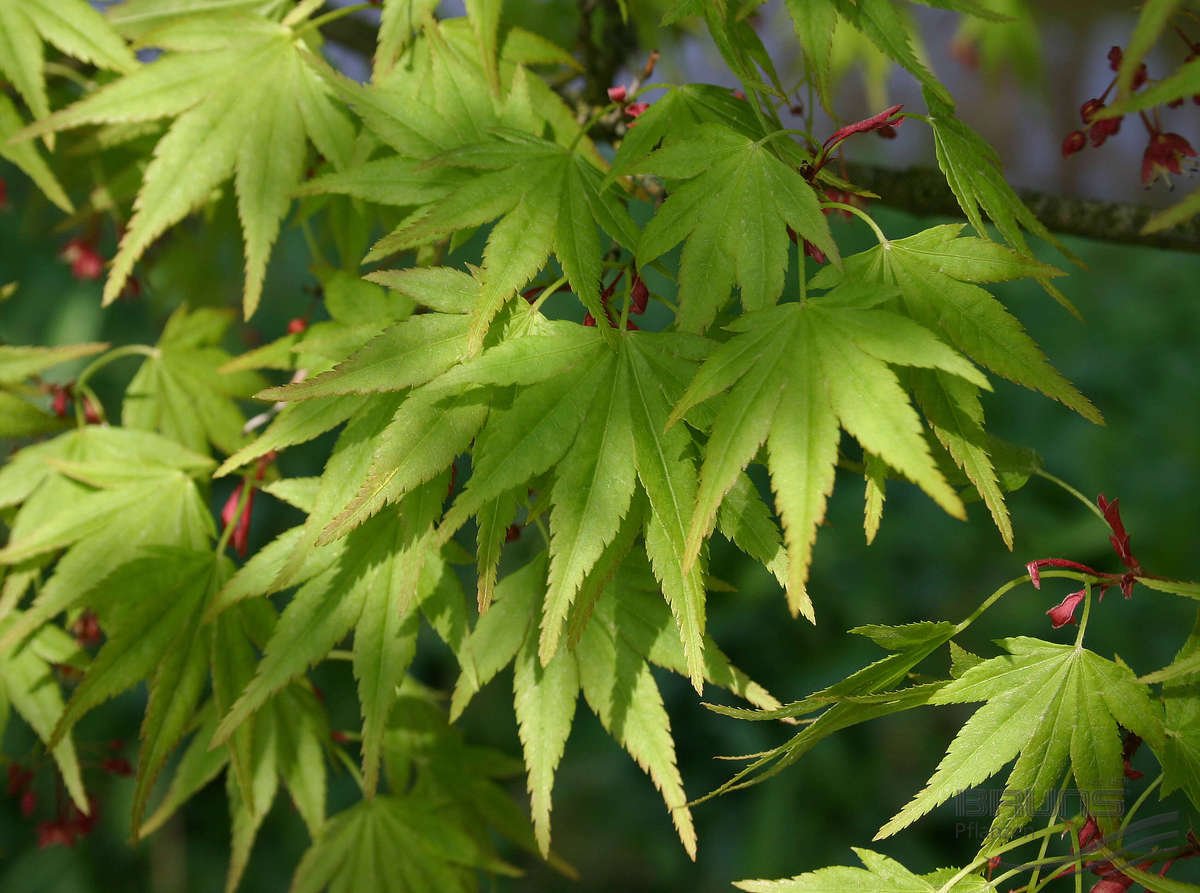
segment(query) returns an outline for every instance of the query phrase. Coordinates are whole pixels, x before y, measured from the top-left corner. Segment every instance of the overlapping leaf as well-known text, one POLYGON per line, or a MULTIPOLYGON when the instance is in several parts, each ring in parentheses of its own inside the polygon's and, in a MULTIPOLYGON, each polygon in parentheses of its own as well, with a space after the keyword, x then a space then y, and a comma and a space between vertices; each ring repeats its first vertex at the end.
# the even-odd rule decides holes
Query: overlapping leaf
POLYGON ((544 267, 553 252, 573 289, 596 319, 605 317, 600 298, 601 264, 605 246, 600 243, 599 229, 630 247, 634 239, 634 225, 593 161, 579 151, 514 131, 498 132, 490 142, 475 144, 437 157, 438 164, 477 172, 447 196, 420 210, 376 246, 369 258, 432 242, 456 231, 496 220, 483 251, 482 283, 468 338, 468 353, 478 352, 491 321, 505 304, 544 267))
POLYGON ((235 400, 246 398, 261 388, 263 381, 251 372, 221 372, 232 357, 219 346, 233 314, 207 309, 190 312, 181 307, 169 319, 153 355, 147 358, 127 388, 122 409, 122 422, 128 428, 156 431, 197 452, 209 452, 209 443, 225 453, 234 453, 246 440, 243 430, 244 418, 235 400))
MULTIPOLYGON (((1120 788, 1122 776, 1120 726, 1140 736, 1156 751, 1163 745, 1162 711, 1151 701, 1146 686, 1139 684, 1126 665, 1110 662, 1085 649, 1022 637, 1000 641, 1007 654, 972 666, 929 698, 931 704, 954 704, 987 701, 960 730, 925 788, 879 831, 877 839, 896 833, 951 797, 987 779, 1016 757, 1015 763, 982 850, 1008 841, 1031 817, 1035 808, 1060 784, 1068 766, 1083 799, 1120 788)), ((1097 810, 1096 819, 1105 833, 1115 827, 1120 817, 1097 810)))
MULTIPOLYGON (((496 588, 495 599, 459 652, 463 669, 452 700, 452 718, 463 710, 475 692, 509 663, 514 662, 514 702, 526 762, 535 830, 543 853, 549 852, 551 797, 555 774, 569 736, 580 692, 609 732, 648 773, 663 796, 684 846, 694 857, 695 835, 676 763, 669 721, 648 664, 653 663, 684 675, 690 674, 683 644, 658 593, 658 585, 644 559, 631 553, 609 583, 599 582, 596 602, 578 610, 579 639, 571 648, 560 648, 547 664, 539 659, 536 621, 547 584, 547 557, 544 553, 518 571, 505 577, 496 588)), ((711 640, 705 643, 704 677, 767 709, 777 706, 776 700, 732 666, 711 640)))
POLYGON ((335 165, 347 162, 353 133, 350 123, 331 101, 321 66, 307 62, 307 52, 290 19, 281 24, 256 15, 232 13, 205 17, 201 23, 179 22, 153 31, 153 44, 168 53, 22 132, 29 137, 87 124, 133 122, 172 118, 174 122, 158 142, 104 289, 105 304, 117 299, 135 264, 155 239, 208 199, 212 191, 233 175, 245 245, 245 316, 250 317, 258 306, 268 259, 293 192, 303 175, 308 140, 335 165))
POLYGON ((788 263, 788 227, 838 263, 838 251, 820 209, 815 191, 796 170, 776 157, 766 139, 755 139, 724 125, 703 123, 655 153, 636 169, 666 178, 671 193, 644 230, 636 248, 640 264, 648 264, 682 241, 687 240, 680 259, 678 326, 685 331, 704 331, 723 307, 735 282, 740 288, 742 305, 748 312, 771 307, 782 294, 788 263))
POLYGON ((50 114, 43 73, 44 61, 44 40, 68 55, 99 67, 123 73, 133 72, 139 66, 133 54, 100 13, 84 0, 0 0, 0 72, 16 89, 37 118, 50 114))
MULTIPOLYGON (((1102 422, 1098 409, 1053 367, 1016 318, 980 284, 1032 277, 1047 279, 1059 271, 989 241, 960 235, 961 223, 930 228, 908 238, 895 240, 846 259, 843 272, 829 267, 812 279, 813 287, 826 288, 841 282, 870 283, 899 289, 898 310, 939 335, 973 361, 1010 380, 1050 396, 1094 422, 1102 422)), ((938 438, 981 495, 1006 542, 1011 544, 1013 532, 983 426, 983 413, 976 388, 939 370, 920 370, 909 377, 917 400, 938 438)))
POLYGON ((840 429, 845 428, 868 451, 920 486, 948 513, 962 518, 963 505, 940 473, 931 455, 920 422, 890 365, 911 366, 940 370, 980 387, 988 387, 986 379, 969 363, 924 328, 897 314, 840 302, 836 290, 825 297, 746 314, 728 328, 736 334, 705 361, 671 416, 675 421, 701 402, 731 388, 716 414, 705 451, 696 502, 689 521, 683 561, 690 567, 715 522, 721 500, 765 441, 777 509, 783 521, 789 554, 788 603, 793 612, 815 617, 806 587, 813 541, 833 485, 840 429))

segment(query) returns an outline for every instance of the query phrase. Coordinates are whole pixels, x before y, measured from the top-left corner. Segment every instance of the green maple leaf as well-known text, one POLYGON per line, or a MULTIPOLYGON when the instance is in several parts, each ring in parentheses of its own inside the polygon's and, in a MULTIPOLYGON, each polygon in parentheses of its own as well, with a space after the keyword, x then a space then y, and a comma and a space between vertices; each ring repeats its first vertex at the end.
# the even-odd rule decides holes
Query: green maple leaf
MULTIPOLYGON (((70 735, 54 740, 54 730, 62 718, 64 707, 62 694, 54 674, 54 665, 78 666, 83 656, 77 644, 66 632, 53 625, 46 625, 20 647, 0 649, 0 733, 5 728, 9 705, 20 715, 52 753, 67 791, 75 805, 86 814, 91 809, 83 785, 77 754, 70 735)), ((19 615, 15 613, 0 621, 0 634, 5 633, 19 615)))
POLYGON ((54 173, 33 143, 10 143, 9 138, 23 128, 24 122, 15 105, 6 94, 0 94, 0 157, 12 163, 30 177, 47 198, 66 213, 73 213, 74 207, 54 173))
POLYGON ((956 869, 942 869, 926 875, 917 875, 893 859, 866 849, 853 848, 865 868, 839 866, 823 868, 787 879, 777 880, 748 880, 736 882, 734 886, 749 893, 842 893, 851 889, 863 893, 989 893, 995 889, 988 881, 977 875, 968 875, 947 889, 944 885, 958 873, 956 869))
POLYGON ((816 715, 787 742, 766 752, 748 755, 750 763, 717 789, 701 799, 706 799, 763 781, 795 763, 821 741, 838 731, 866 721, 927 704, 944 683, 934 682, 898 688, 910 675, 910 671, 956 634, 956 626, 948 622, 919 622, 898 626, 865 626, 850 630, 893 652, 852 673, 840 681, 797 701, 779 707, 754 710, 707 704, 714 712, 740 719, 755 721, 771 721, 816 715))
POLYGON ((117 299, 135 264, 155 239, 209 199, 212 190, 233 176, 245 246, 244 312, 248 319, 257 309, 270 252, 304 169, 308 141, 336 165, 347 162, 353 135, 351 126, 331 100, 324 71, 308 52, 297 29, 313 5, 301 5, 280 24, 252 14, 211 15, 202 29, 192 29, 186 21, 153 31, 153 45, 167 51, 159 61, 139 68, 70 107, 36 123, 22 132, 27 138, 87 124, 140 122, 168 118, 175 119, 156 147, 104 289, 105 305, 117 299))
POLYGON ((683 134, 636 167, 667 179, 671 193, 642 232, 637 248, 638 261, 645 266, 683 240, 687 240, 680 259, 678 327, 688 332, 707 329, 726 302, 733 284, 739 285, 742 305, 748 312, 772 306, 782 294, 789 255, 788 227, 839 263, 838 252, 813 189, 794 168, 774 155, 767 137, 756 139, 721 124, 703 124, 683 134))
MULTIPOLYGON (((925 84, 924 93, 930 112, 927 120, 933 131, 938 164, 967 219, 980 236, 988 236, 983 217, 984 213, 994 223, 1004 239, 1020 253, 1028 255, 1029 251, 1023 231, 1027 231, 1052 245, 1068 258, 1076 259, 1034 215, 1005 180, 995 150, 972 129, 958 118, 949 99, 925 84)), ((1079 315, 1070 301, 1043 276, 1037 280, 1047 292, 1072 313, 1079 315)))
POLYGON ((203 308, 190 312, 182 306, 168 320, 155 350, 144 362, 128 386, 122 407, 122 422, 128 428, 156 431, 197 452, 207 452, 210 443, 225 453, 234 453, 245 443, 244 418, 235 401, 249 396, 262 387, 263 381, 253 372, 221 372, 232 357, 218 346, 233 320, 233 313, 203 308))
POLYGON ((65 707, 52 735, 55 744, 91 709, 143 680, 149 680, 149 699, 140 733, 141 741, 133 806, 134 826, 138 825, 157 774, 190 725, 208 679, 209 657, 207 632, 198 623, 205 606, 228 571, 225 563, 216 561, 211 551, 153 546, 122 565, 85 594, 87 602, 96 611, 107 638, 65 707))
POLYGON ((488 142, 463 147, 432 159, 435 165, 477 172, 448 195, 423 207, 376 246, 367 260, 439 240, 455 232, 495 220, 484 249, 480 291, 472 317, 467 346, 468 355, 478 352, 490 324, 505 304, 544 267, 552 252, 557 258, 573 290, 597 320, 605 316, 600 296, 603 249, 599 229, 630 248, 637 232, 594 159, 579 151, 514 130, 501 130, 488 142))
POLYGON ((714 525, 722 499, 765 441, 776 505, 783 521, 789 557, 788 602, 792 612, 814 617, 806 585, 813 541, 834 481, 840 428, 844 428, 870 452, 917 484, 950 514, 963 517, 963 505, 935 466, 917 416, 889 364, 939 369, 976 385, 988 387, 983 375, 926 329, 892 312, 844 305, 834 291, 821 298, 747 314, 728 328, 736 334, 705 361, 670 417, 676 421, 696 405, 731 387, 712 424, 683 553, 684 568, 693 562, 714 525))
MULTIPOLYGON (((324 824, 326 775, 325 754, 330 733, 324 710, 311 689, 297 682, 280 693, 253 718, 250 734, 249 791, 245 789, 233 771, 228 774, 226 794, 231 808, 232 850, 226 885, 227 893, 232 893, 237 888, 258 830, 270 810, 282 781, 313 838, 324 824)), ((233 747, 210 747, 219 712, 211 699, 197 711, 195 732, 185 747, 161 801, 135 831, 141 838, 151 835, 176 814, 179 808, 222 772, 230 762, 233 747)), ((214 659, 223 660, 224 656, 214 651, 214 659)))
MULTIPOLYGON (((451 704, 451 718, 460 714, 476 691, 508 664, 514 661, 514 702, 527 769, 535 832, 542 853, 549 853, 551 800, 554 778, 571 729, 580 693, 608 731, 649 775, 665 800, 685 849, 694 857, 695 835, 676 763, 670 724, 648 664, 653 663, 683 675, 690 674, 685 649, 645 559, 631 553, 611 579, 603 573, 596 599, 581 616, 582 627, 573 646, 560 648, 547 663, 539 657, 537 619, 547 583, 547 555, 543 553, 521 569, 505 577, 496 587, 495 600, 458 652, 462 670, 451 704)), ((704 649, 704 677, 769 710, 779 703, 731 664, 710 639, 704 649)))
POLYGON ((369 798, 330 818, 298 865, 290 889, 291 893, 351 893, 365 889, 385 893, 421 893, 432 890, 468 893, 477 889, 476 868, 512 875, 516 871, 490 854, 488 850, 443 813, 438 804, 417 796, 383 795, 369 798), (395 858, 398 852, 405 855, 400 861, 395 858))
POLYGON ((880 52, 904 68, 919 81, 929 101, 936 99, 952 109, 952 99, 944 86, 928 69, 914 50, 913 43, 919 41, 919 35, 910 16, 890 0, 833 0, 839 16, 870 40, 880 52))
MULTIPOLYGON (((445 482, 436 481, 412 494, 398 511, 379 515, 325 551, 279 619, 252 680, 242 686, 216 731, 215 742, 232 741, 239 727, 275 693, 321 659, 353 629, 353 662, 363 716, 364 789, 370 796, 375 791, 387 718, 395 701, 396 688, 415 653, 419 608, 435 591, 445 570, 432 545, 432 523, 440 509, 445 482)), ((273 575, 257 576, 257 567, 246 574, 259 581, 270 580, 273 575)))
POLYGON ((0 505, 22 504, 13 522, 9 542, 0 552, 0 564, 17 566, 5 583, 5 595, 15 599, 40 576, 41 568, 65 548, 28 610, 0 637, 0 648, 10 648, 61 611, 85 603, 97 583, 128 560, 131 550, 159 546, 207 549, 215 532, 212 515, 192 476, 209 473, 211 461, 155 434, 90 425, 20 452, 0 473, 0 505), (69 513, 61 510, 67 503, 73 508, 69 513))
POLYGON ((1162 765, 1163 773, 1162 798, 1181 788, 1194 805, 1200 805, 1200 702, 1196 697, 1198 688, 1196 674, 1200 672, 1200 621, 1198 621, 1171 665, 1146 677, 1142 681, 1168 680, 1162 690, 1165 711, 1164 734, 1162 749, 1155 752, 1162 765))
MULTIPOLYGON (((555 652, 569 608, 586 575, 616 533, 637 491, 647 494, 651 510, 644 519, 646 550, 682 633, 693 685, 701 687, 706 599, 701 561, 682 569, 686 512, 696 492, 691 436, 682 428, 664 431, 667 416, 693 366, 685 351, 693 342, 683 336, 641 333, 620 334, 615 351, 602 331, 564 322, 542 322, 533 334, 510 338, 432 384, 444 387, 464 383, 493 387, 516 386, 511 407, 491 411, 475 439, 472 476, 440 524, 440 536, 447 539, 473 515, 486 511, 491 502, 553 469, 556 480, 550 494, 551 579, 539 653, 547 664, 555 652)), ((407 453, 402 441, 391 446, 398 456, 407 453)), ((388 475, 387 467, 378 467, 376 474, 388 475)))
MULTIPOLYGON (((1058 786, 1069 766, 1082 798, 1120 789, 1123 775, 1118 724, 1146 740, 1157 753, 1164 739, 1162 714, 1126 666, 1104 659, 1085 649, 1022 637, 1000 641, 1007 654, 972 666, 929 698, 931 704, 954 704, 987 701, 960 730, 925 788, 879 831, 877 839, 892 835, 958 793, 987 779, 1016 757, 998 809, 981 850, 985 851, 1010 839, 1031 817, 1035 808, 1058 786)), ((1119 815, 1099 814, 1095 816, 1105 834, 1117 826, 1119 815)))
POLYGON ((68 55, 99 67, 127 74, 138 68, 137 59, 100 13, 84 0, 0 0, 0 72, 18 91, 35 116, 41 118, 50 113, 43 76, 43 41, 48 42, 68 55))
MULTIPOLYGON (((1097 424, 1103 421, 1096 407, 1054 368, 1021 325, 981 284, 1031 277, 1043 279, 1062 274, 1057 270, 985 239, 961 236, 961 223, 930 228, 905 239, 894 240, 846 259, 843 270, 823 269, 809 284, 823 289, 841 282, 869 283, 898 288, 897 310, 943 337, 946 342, 980 365, 1012 381, 1050 396, 1097 424)), ((1006 543, 1011 546, 1013 531, 983 425, 984 419, 976 388, 939 370, 920 370, 909 376, 916 398, 939 440, 982 497, 1006 543)))

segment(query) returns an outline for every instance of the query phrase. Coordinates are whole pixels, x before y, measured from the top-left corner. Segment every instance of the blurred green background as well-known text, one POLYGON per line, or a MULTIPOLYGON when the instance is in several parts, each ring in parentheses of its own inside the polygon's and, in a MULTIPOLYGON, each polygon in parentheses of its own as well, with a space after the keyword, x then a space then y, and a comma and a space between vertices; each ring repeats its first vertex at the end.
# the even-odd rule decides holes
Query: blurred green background
MULTIPOLYGON (((1199 578, 1200 395, 1200 256, 1068 240, 1084 263, 1062 286, 1086 318, 1074 320, 1035 286, 1000 286, 999 293, 1063 372, 1101 408, 1109 424, 1096 428, 1049 400, 997 381, 985 408, 995 434, 1039 450, 1048 469, 1089 495, 1118 496, 1140 561, 1154 574, 1199 578)), ((970 708, 930 708, 843 732, 774 780, 696 807, 699 860, 686 860, 656 790, 586 709, 580 709, 554 791, 554 849, 580 871, 576 883, 517 856, 527 875, 518 881, 483 879, 484 890, 727 890, 735 878, 785 876, 854 859, 849 847, 869 845, 876 830, 922 785, 970 708)), ((817 545, 811 586, 819 625, 791 619, 774 580, 727 548, 715 545, 711 570, 738 590, 709 596, 711 632, 732 660, 786 701, 828 684, 881 654, 871 643, 843 632, 858 624, 961 617, 1034 558, 1056 555, 1116 569, 1103 526, 1082 505, 1045 481, 1035 480, 1010 497, 1017 543, 1009 553, 977 503, 966 525, 944 516, 911 486, 891 485, 882 530, 870 549, 862 541, 862 482, 841 475, 817 545)), ((18 282, 17 292, 0 306, 0 343, 152 342, 177 298, 171 283, 189 271, 204 270, 208 288, 199 301, 224 304, 241 289, 239 245, 210 244, 203 221, 190 220, 160 247, 142 296, 99 309, 100 283, 77 283, 57 254, 74 232, 55 230, 59 217, 10 166, 0 163, 11 206, 0 214, 0 284, 18 282)), ((11 798, 0 797, 0 890, 27 893, 123 893, 127 891, 219 891, 226 867, 228 822, 222 785, 213 783, 158 835, 132 848, 126 843, 132 782, 96 771, 86 777, 106 805, 98 831, 72 848, 37 849, 34 829, 11 798)), ((697 797, 726 780, 734 767, 713 756, 761 751, 787 740, 787 728, 725 719, 704 709, 683 679, 659 673, 687 791, 697 797)), ((1092 616, 1088 646, 1147 672, 1167 663, 1191 626, 1195 611, 1187 602, 1138 588, 1129 602, 1111 594, 1092 616)), ((234 350, 279 336, 291 317, 315 308, 303 242, 291 231, 272 260, 263 311, 230 342, 234 350)), ((973 855, 983 829, 955 828, 963 820, 950 803, 879 849, 921 872, 973 855)), ((302 823, 282 796, 259 837, 241 889, 283 891, 308 841, 302 823)), ((966 644, 981 654, 995 653, 986 638, 1027 634, 1069 642, 1073 628, 1051 632, 1045 613, 1070 587, 1049 582, 1041 592, 1018 587, 972 631, 966 644)), ((519 753, 508 672, 485 688, 461 721, 469 741, 519 753)), ((143 703, 136 690, 86 718, 78 733, 86 757, 98 764, 110 739, 135 740, 143 703)), ((341 666, 316 671, 337 728, 353 727, 357 714, 349 671, 341 666)), ((447 688, 457 674, 451 657, 430 638, 414 670, 424 682, 447 688)), ((266 498, 255 515, 252 550, 298 520, 295 513, 266 498)), ((290 476, 316 473, 328 440, 285 452, 278 464, 290 476)), ((95 384, 112 417, 136 360, 110 366, 95 384)), ((886 233, 897 238, 936 223, 873 208, 886 233)), ((838 223, 844 254, 873 244, 861 226, 838 223)), ((19 722, 11 722, 4 751, 18 755, 30 747, 19 722)), ((334 773, 331 810, 353 799, 353 783, 334 773)), ((1188 810, 1178 795, 1146 812, 1188 810)), ((111 257, 113 234, 103 233, 100 253, 111 257)), ((212 493, 216 511, 227 497, 229 484, 212 493)), ((518 565, 526 545, 517 543, 508 560, 518 565)), ((1149 771, 1150 755, 1140 753, 1133 765, 1149 771)), ((524 780, 517 778, 512 793, 524 801, 524 780)), ((78 370, 56 370, 64 382, 78 370)))

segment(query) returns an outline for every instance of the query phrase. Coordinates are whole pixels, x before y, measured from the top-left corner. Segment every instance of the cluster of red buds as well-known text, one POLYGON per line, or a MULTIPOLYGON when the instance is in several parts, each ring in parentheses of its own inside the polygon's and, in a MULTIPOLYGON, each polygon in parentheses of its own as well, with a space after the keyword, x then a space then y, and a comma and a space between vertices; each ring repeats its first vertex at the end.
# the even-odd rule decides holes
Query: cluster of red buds
POLYGON ((80 237, 71 240, 65 245, 59 255, 62 260, 70 264, 72 274, 78 281, 90 281, 98 279, 103 275, 104 265, 104 259, 99 255, 94 239, 80 237))
MULTIPOLYGON (((631 274, 630 299, 629 313, 633 315, 639 315, 645 312, 647 308, 649 295, 648 288, 635 269, 631 274)), ((601 291, 601 302, 607 320, 610 326, 614 328, 619 325, 610 308, 610 302, 617 286, 624 274, 622 269, 608 286, 601 291)), ((584 326, 592 327, 596 325, 596 320, 589 310, 585 315, 583 321, 584 326)), ((626 330, 638 330, 638 326, 632 320, 626 319, 626 330)))
MULTIPOLYGON (((1124 893, 1136 882, 1107 858, 1088 863, 1088 871, 1100 878, 1090 889, 1088 893, 1124 893)), ((1089 814, 1077 832, 1079 851, 1084 855, 1095 852, 1103 843, 1103 836, 1094 817, 1089 814)), ((1200 841, 1190 829, 1186 838, 1188 842, 1173 855, 1165 859, 1157 872, 1163 878, 1175 862, 1200 855, 1200 841)), ((1152 869, 1157 859, 1145 859, 1137 863, 1137 868, 1144 872, 1152 869)), ((1065 877, 1074 873, 1075 865, 1069 865, 1057 873, 1056 877, 1065 877)))
POLYGON ((248 536, 257 483, 262 481, 266 470, 275 460, 277 456, 276 451, 270 451, 261 457, 258 461, 253 482, 249 482, 249 490, 245 498, 245 504, 239 515, 238 508, 248 481, 244 480, 238 483, 224 505, 221 514, 222 528, 228 528, 231 523, 236 523, 231 540, 233 546, 239 557, 245 557, 248 550, 248 536))
MULTIPOLYGON (((95 797, 88 797, 88 809, 84 813, 65 795, 60 782, 56 782, 56 804, 52 818, 37 822, 36 831, 38 848, 60 845, 70 847, 93 831, 100 815, 99 803, 95 797)), ((18 799, 20 812, 23 818, 32 819, 38 810, 39 800, 35 785, 37 774, 35 767, 12 761, 7 768, 7 792, 9 797, 18 799)), ((115 739, 107 744, 108 755, 101 760, 98 768, 111 775, 119 777, 133 776, 133 766, 121 754, 125 746, 123 740, 115 739)))
POLYGON ((80 399, 86 424, 99 424, 103 419, 100 411, 87 394, 76 395, 73 383, 63 385, 53 384, 44 387, 51 397, 51 410, 57 418, 66 418, 70 412, 71 404, 74 399, 80 399))
MULTIPOLYGON (((1197 153, 1183 136, 1165 130, 1160 119, 1160 111, 1156 107, 1150 115, 1139 111, 1139 117, 1148 135, 1148 142, 1143 154, 1141 169, 1141 182, 1147 189, 1159 176, 1171 187, 1170 174, 1182 174, 1184 159, 1197 157, 1197 153)), ((1106 101, 1117 81, 1115 74, 1099 96, 1084 101, 1079 111, 1082 123, 1086 129, 1077 129, 1068 134, 1062 144, 1061 151, 1064 158, 1077 154, 1090 144, 1094 148, 1098 148, 1120 131, 1124 116, 1098 118, 1099 113, 1106 108, 1106 101)), ((1140 89, 1150 80, 1144 62, 1137 69, 1130 85, 1133 92, 1140 89)), ((1120 70, 1123 59, 1121 47, 1112 46, 1107 55, 1110 70, 1115 73, 1120 70)), ((1192 53, 1189 60, 1197 55, 1198 48, 1180 32, 1192 53)), ((1168 103, 1169 107, 1177 107, 1183 103, 1181 99, 1168 103)), ((1192 99, 1200 105, 1200 94, 1192 99)))
MULTIPOLYGON (((1040 571, 1045 568, 1056 568, 1077 571, 1094 578, 1099 588, 1098 597, 1100 601, 1110 586, 1118 586, 1126 599, 1131 597, 1134 584, 1139 577, 1146 576, 1139 561, 1132 553, 1129 535, 1120 516, 1119 499, 1108 500, 1103 493, 1097 497, 1097 504, 1111 532, 1109 538, 1110 544, 1126 568, 1121 573, 1103 572, 1081 563, 1059 558, 1044 558, 1029 562, 1026 567, 1031 582, 1035 588, 1040 588, 1041 582, 1040 571)), ((1058 604, 1045 613, 1050 617, 1053 630, 1076 622, 1074 613, 1086 597, 1086 588, 1069 594, 1058 604)))

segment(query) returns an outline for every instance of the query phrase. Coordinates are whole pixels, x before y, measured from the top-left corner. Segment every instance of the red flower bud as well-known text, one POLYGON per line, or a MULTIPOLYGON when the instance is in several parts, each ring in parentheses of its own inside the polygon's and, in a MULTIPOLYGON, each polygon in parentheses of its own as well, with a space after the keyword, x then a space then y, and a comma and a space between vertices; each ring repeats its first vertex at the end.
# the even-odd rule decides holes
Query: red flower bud
POLYGON ((589 312, 585 313, 582 324, 586 327, 596 327, 596 321, 592 314, 589 312))
POLYGON ((1100 98, 1093 98, 1087 100, 1080 108, 1080 113, 1081 119, 1084 124, 1090 124, 1097 113, 1105 107, 1105 103, 1100 98))
POLYGON ((301 317, 297 317, 290 320, 287 325, 287 332, 290 334, 299 334, 305 332, 308 326, 307 320, 301 317))
POLYGON ((519 539, 521 534, 521 526, 515 523, 508 526, 505 533, 505 542, 513 542, 519 539))
POLYGON ((1118 71, 1123 60, 1123 54, 1122 49, 1118 46, 1112 46, 1108 52, 1107 57, 1111 70, 1115 72, 1118 71))
POLYGON ((7 768, 8 778, 8 796, 15 796, 23 792, 29 784, 34 779, 34 774, 32 770, 26 768, 20 764, 14 762, 9 764, 7 768))
POLYGON ((630 119, 635 119, 644 113, 649 107, 649 103, 645 102, 634 102, 626 106, 624 112, 630 119))
POLYGON ((1083 131, 1075 130, 1070 133, 1062 142, 1061 151, 1062 157, 1066 158, 1079 152, 1085 148, 1087 140, 1087 136, 1083 131))
POLYGON ((1099 147, 1110 137, 1119 132, 1123 118, 1112 118, 1094 121, 1089 128, 1088 133, 1090 143, 1094 147, 1099 147))
POLYGON ((52 410, 58 418, 65 418, 68 411, 70 399, 69 391, 66 387, 59 385, 51 385, 52 401, 52 410))
POLYGON ((607 95, 611 102, 618 103, 622 103, 626 100, 627 92, 626 87, 618 85, 607 88, 607 95))
POLYGON ((1053 629, 1057 629, 1068 624, 1075 623, 1074 614, 1079 605, 1086 596, 1086 590, 1081 590, 1068 595, 1057 605, 1046 612, 1051 619, 1053 629))
POLYGON ((0 212, 6 211, 8 208, 8 203, 7 186, 6 181, 2 178, 0 178, 0 212))
POLYGON ((59 256, 71 265, 72 275, 77 279, 82 281, 99 279, 103 272, 103 260, 96 251, 92 241, 78 238, 68 242, 59 256))
POLYGON ((37 805, 37 794, 31 789, 25 791, 21 798, 20 805, 20 809, 22 817, 29 818, 35 810, 37 805))

